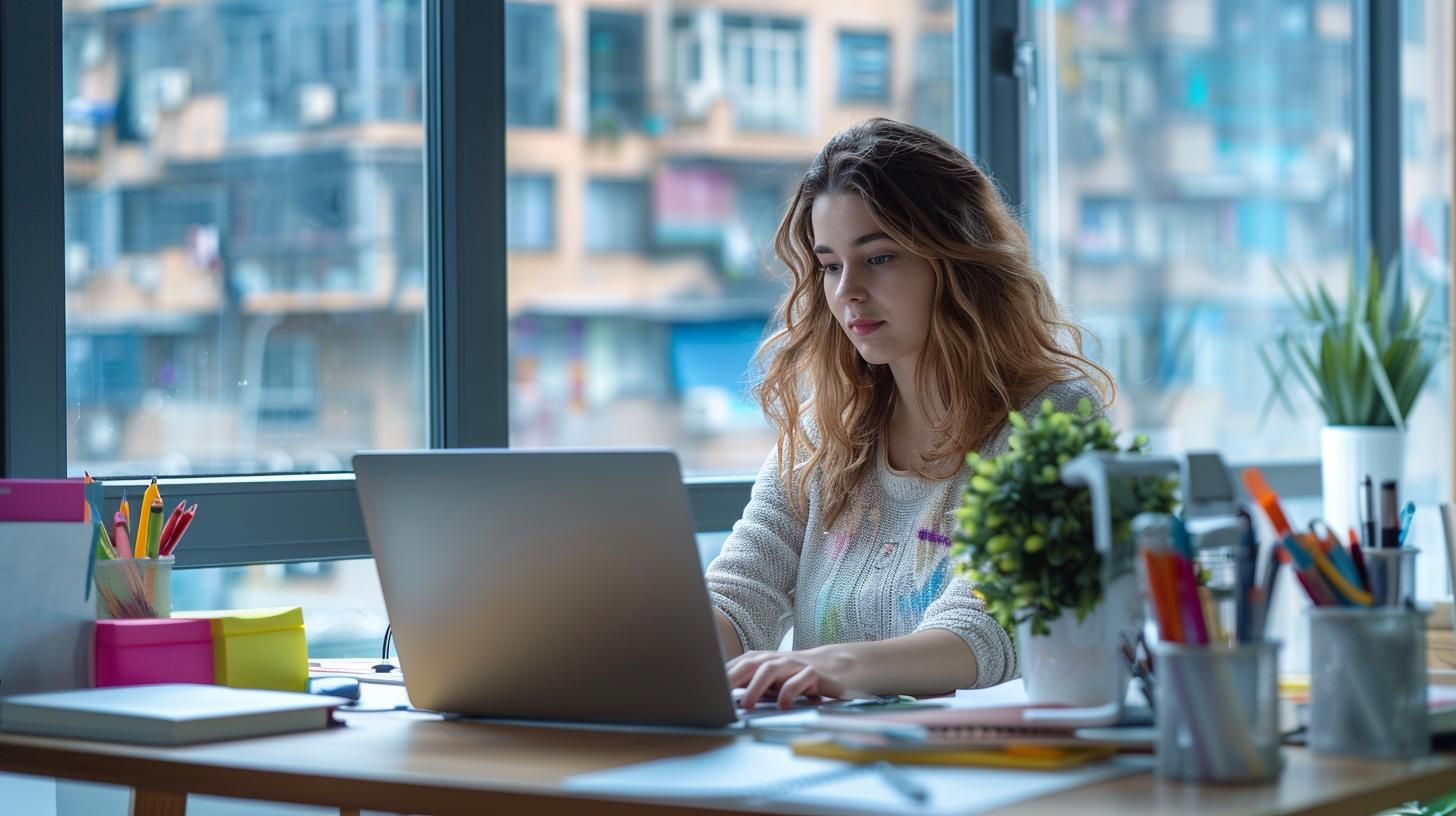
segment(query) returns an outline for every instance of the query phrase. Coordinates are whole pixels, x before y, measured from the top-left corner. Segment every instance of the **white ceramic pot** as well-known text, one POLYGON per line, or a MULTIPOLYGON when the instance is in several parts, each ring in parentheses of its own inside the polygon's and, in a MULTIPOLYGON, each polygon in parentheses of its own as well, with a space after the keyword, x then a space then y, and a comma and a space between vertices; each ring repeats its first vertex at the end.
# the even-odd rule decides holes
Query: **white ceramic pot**
POLYGON ((1116 579, 1106 589, 1103 600, 1083 621, 1078 622, 1074 612, 1067 611, 1050 624, 1051 634, 1032 637, 1029 623, 1018 624, 1017 640, 1020 668, 1030 702, 1037 705, 1060 704, 1082 707, 1116 705, 1125 698, 1131 674, 1120 652, 1121 635, 1124 631, 1134 635, 1141 629, 1142 611, 1135 575, 1129 574, 1116 579))
MULTIPOLYGON (((1366 474, 1372 478, 1377 514, 1379 510, 1379 489, 1382 481, 1400 479, 1404 469, 1405 432, 1392 427, 1346 426, 1325 426, 1321 432, 1321 466, 1323 507, 1321 516, 1342 539, 1349 528, 1359 529, 1359 486, 1366 474)), ((1302 525, 1303 519, 1298 523, 1291 518, 1291 524, 1302 525)), ((1361 542, 1369 546, 1374 542, 1361 542)))

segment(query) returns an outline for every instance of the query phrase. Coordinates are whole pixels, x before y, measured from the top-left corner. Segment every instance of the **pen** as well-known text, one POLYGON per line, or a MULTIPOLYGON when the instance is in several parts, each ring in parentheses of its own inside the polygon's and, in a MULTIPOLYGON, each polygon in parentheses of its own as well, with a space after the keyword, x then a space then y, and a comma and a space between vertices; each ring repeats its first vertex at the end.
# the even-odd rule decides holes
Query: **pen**
POLYGON ((855 717, 843 716, 821 716, 816 719, 810 727, 815 730, 843 733, 867 734, 882 737, 890 742, 906 744, 923 743, 929 739, 929 730, 923 726, 912 724, 875 722, 855 717))
POLYGON ((1379 540, 1377 536, 1377 524, 1375 512, 1373 479, 1367 474, 1360 484, 1361 510, 1361 521, 1362 543, 1367 547, 1377 547, 1379 540))
POLYGON ((179 544, 186 530, 195 516, 197 511, 197 505, 195 502, 190 508, 185 511, 179 519, 175 530, 165 549, 161 550, 161 555, 172 555, 179 544))
POLYGON ((1382 549, 1399 547, 1400 542, 1400 531, 1398 513, 1397 483, 1393 480, 1381 482, 1381 534, 1380 545, 1382 549))
POLYGON ((1238 521, 1240 530, 1239 545, 1236 554, 1236 579, 1237 589, 1235 621, 1235 634, 1238 642, 1247 642, 1253 638, 1253 615, 1252 604, 1255 582, 1255 573, 1257 554, 1257 543, 1254 533, 1252 516, 1246 508, 1240 507, 1238 511, 1238 521))
POLYGON ((162 500, 158 498, 152 501, 146 516, 147 523, 145 535, 145 556, 151 558, 159 557, 161 553, 160 542, 160 537, 162 529, 162 515, 164 508, 162 500))
POLYGON ((177 505, 169 516, 162 529, 159 545, 161 550, 165 552, 169 550, 169 544, 176 534, 176 526, 180 519, 186 506, 185 498, 177 505))
MULTIPOLYGON (((151 516, 150 509, 153 503, 161 497, 155 476, 147 486, 138 509, 140 515, 137 522, 135 548, 136 546, 136 557, 140 558, 149 556, 148 548, 152 539, 150 538, 151 516)), ((156 523, 160 524, 162 519, 158 518, 156 523)))
POLYGON ((1413 501, 1408 500, 1401 510, 1399 517, 1399 527, 1398 546, 1405 547, 1413 520, 1416 508, 1413 501))
POLYGON ((1349 548, 1351 559, 1355 566, 1363 589, 1369 591, 1372 587, 1368 569, 1365 560, 1360 542, 1353 527, 1349 532, 1350 541, 1349 548))
POLYGON ((114 517, 113 528, 113 542, 118 558, 131 558, 133 554, 129 541, 127 520, 121 512, 117 512, 114 517))
POLYGON ((875 769, 889 786, 908 799, 916 803, 925 803, 930 797, 930 791, 903 769, 887 761, 881 760, 874 763, 875 769))

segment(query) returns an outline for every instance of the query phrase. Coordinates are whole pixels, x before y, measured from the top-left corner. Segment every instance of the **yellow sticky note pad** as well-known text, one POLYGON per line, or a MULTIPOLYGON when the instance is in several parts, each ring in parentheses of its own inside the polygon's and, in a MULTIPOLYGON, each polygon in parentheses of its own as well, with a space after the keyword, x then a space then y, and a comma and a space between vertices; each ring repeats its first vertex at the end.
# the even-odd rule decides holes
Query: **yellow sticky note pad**
POLYGON ((258 609, 174 612, 172 618, 210 619, 214 651, 215 683, 232 687, 302 692, 307 690, 308 670, 307 648, 302 609, 296 606, 258 609))

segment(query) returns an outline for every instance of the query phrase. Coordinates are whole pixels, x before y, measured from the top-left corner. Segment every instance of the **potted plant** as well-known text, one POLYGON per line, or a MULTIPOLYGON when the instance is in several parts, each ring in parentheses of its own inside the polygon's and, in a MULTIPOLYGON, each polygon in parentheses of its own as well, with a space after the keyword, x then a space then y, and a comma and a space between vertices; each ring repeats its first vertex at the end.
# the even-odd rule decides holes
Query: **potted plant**
POLYGON ((987 610, 1014 640, 1031 702, 1095 706, 1119 702, 1127 687, 1117 642, 1109 642, 1105 633, 1120 630, 1101 619, 1105 614, 1137 616, 1139 608, 1132 560, 1131 521, 1141 512, 1167 513, 1175 509, 1176 480, 1167 478, 1113 481, 1111 503, 1114 549, 1106 565, 1094 546, 1091 500, 1087 489, 1062 483, 1060 467, 1087 452, 1145 454, 1148 439, 1138 434, 1124 450, 1106 419, 1093 416, 1089 400, 1083 399, 1076 413, 1058 412, 1048 400, 1031 422, 1013 411, 1008 451, 992 459, 969 454, 970 475, 957 516, 952 552, 958 570, 983 598, 987 610), (1088 680, 1096 677, 1123 678, 1119 688, 1088 680), (1104 580, 1115 587, 1116 601, 1105 603, 1104 580))
POLYGON ((1394 274, 1383 275, 1372 258, 1362 288, 1353 269, 1344 303, 1338 305, 1322 282, 1293 284, 1281 273, 1279 279, 1296 310, 1299 323, 1282 329, 1258 351, 1274 385, 1265 407, 1265 415, 1277 400, 1294 413, 1285 385, 1291 379, 1312 398, 1326 420, 1321 432, 1323 518, 1336 531, 1357 527, 1359 484, 1369 475, 1377 489, 1381 481, 1399 479, 1403 471, 1406 420, 1444 350, 1448 335, 1439 327, 1424 322, 1429 296, 1414 305, 1394 274))

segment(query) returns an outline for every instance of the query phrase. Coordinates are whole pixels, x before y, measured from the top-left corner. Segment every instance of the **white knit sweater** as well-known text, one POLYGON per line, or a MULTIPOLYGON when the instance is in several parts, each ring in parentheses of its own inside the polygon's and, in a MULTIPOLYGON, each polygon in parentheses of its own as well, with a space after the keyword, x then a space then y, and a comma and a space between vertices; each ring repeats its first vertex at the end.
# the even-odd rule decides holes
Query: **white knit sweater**
MULTIPOLYGON (((780 483, 776 457, 772 452, 760 471, 743 514, 706 574, 711 602, 733 622, 745 650, 777 649, 790 623, 794 628, 794 648, 803 649, 825 644, 886 639, 928 629, 947 629, 964 639, 977 658, 977 687, 991 686, 1015 678, 1019 673, 1012 642, 962 578, 950 576, 947 554, 962 489, 969 475, 965 467, 948 480, 932 481, 889 468, 881 445, 876 470, 853 491, 849 504, 831 530, 822 526, 823 503, 818 478, 810 478, 807 521, 793 509, 780 483)), ((1086 381, 1053 384, 1020 409, 1030 419, 1049 398, 1058 410, 1075 411, 1080 399, 1086 396, 1100 413, 1101 401, 1086 381)), ((978 452, 989 458, 1006 451, 1010 428, 1008 423, 978 452)))

